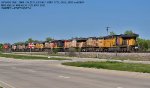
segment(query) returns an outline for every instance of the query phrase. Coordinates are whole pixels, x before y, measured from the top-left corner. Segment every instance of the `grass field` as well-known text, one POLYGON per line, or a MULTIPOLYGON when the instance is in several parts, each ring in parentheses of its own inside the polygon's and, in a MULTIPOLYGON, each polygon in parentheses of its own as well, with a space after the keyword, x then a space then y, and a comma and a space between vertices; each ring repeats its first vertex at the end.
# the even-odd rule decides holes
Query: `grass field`
POLYGON ((68 59, 63 58, 59 58, 51 57, 52 58, 38 56, 32 56, 20 55, 8 54, 4 54, 0 53, 0 57, 4 57, 9 58, 19 59, 32 60, 70 60, 68 59))
POLYGON ((100 69, 104 69, 115 70, 126 71, 137 72, 150 73, 150 64, 144 64, 130 63, 116 62, 112 61, 100 62, 96 62, 91 61, 87 62, 69 62, 63 63, 61 64, 71 66, 82 67, 95 68, 100 69))

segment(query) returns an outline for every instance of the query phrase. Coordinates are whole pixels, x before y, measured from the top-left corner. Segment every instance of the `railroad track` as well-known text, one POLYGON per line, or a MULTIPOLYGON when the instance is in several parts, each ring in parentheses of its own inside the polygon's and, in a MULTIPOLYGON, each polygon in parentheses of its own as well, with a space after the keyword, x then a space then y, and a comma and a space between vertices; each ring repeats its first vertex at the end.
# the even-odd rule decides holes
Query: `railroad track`
MULTIPOLYGON (((74 52, 77 53, 150 53, 150 51, 139 51, 137 52, 74 52)), ((11 52, 14 53, 49 53, 47 52, 11 52)), ((67 52, 57 52, 60 53, 69 53, 67 52)))

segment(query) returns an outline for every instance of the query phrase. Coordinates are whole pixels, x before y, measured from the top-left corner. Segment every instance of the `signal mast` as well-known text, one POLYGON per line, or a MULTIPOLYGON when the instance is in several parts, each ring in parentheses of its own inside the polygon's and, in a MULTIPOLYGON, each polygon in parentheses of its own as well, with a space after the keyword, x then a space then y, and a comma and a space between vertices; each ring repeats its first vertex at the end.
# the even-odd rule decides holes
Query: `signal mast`
POLYGON ((109 35, 109 28, 111 27, 106 27, 107 35, 109 35))

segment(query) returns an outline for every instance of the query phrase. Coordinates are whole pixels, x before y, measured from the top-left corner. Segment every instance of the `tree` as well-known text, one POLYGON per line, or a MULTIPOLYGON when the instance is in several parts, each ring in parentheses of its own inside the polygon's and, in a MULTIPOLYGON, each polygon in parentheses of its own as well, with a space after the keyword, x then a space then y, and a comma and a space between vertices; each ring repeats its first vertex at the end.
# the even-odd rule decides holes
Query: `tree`
POLYGON ((134 35, 135 34, 132 30, 128 30, 124 32, 124 34, 129 35, 134 35))
POLYGON ((38 40, 32 40, 35 42, 41 42, 38 40))
POLYGON ((47 37, 46 40, 47 41, 51 41, 54 40, 50 37, 47 37))
POLYGON ((110 35, 116 35, 116 33, 112 31, 111 33, 110 31, 110 35))
POLYGON ((148 50, 148 42, 146 41, 143 42, 144 50, 144 51, 148 50))
POLYGON ((31 43, 35 41, 31 38, 30 38, 24 43, 31 43))
POLYGON ((147 40, 149 47, 150 49, 150 40, 147 40))
POLYGON ((2 51, 3 45, 4 44, 0 44, 0 51, 2 51))
POLYGON ((137 42, 139 46, 142 51, 147 51, 150 47, 150 40, 147 40, 139 38, 138 37, 137 42))

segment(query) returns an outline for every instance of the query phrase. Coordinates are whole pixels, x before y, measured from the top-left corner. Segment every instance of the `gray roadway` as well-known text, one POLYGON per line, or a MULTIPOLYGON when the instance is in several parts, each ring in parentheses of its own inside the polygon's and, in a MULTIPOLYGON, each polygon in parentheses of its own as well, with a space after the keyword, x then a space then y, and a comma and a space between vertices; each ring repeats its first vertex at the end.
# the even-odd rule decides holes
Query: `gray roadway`
POLYGON ((38 61, 40 60, 35 61, 19 60, 0 58, 0 84, 7 88, 150 88, 150 74, 144 74, 131 72, 113 71, 106 70, 88 69, 72 67, 68 67, 62 66, 59 64, 63 61, 38 61))

